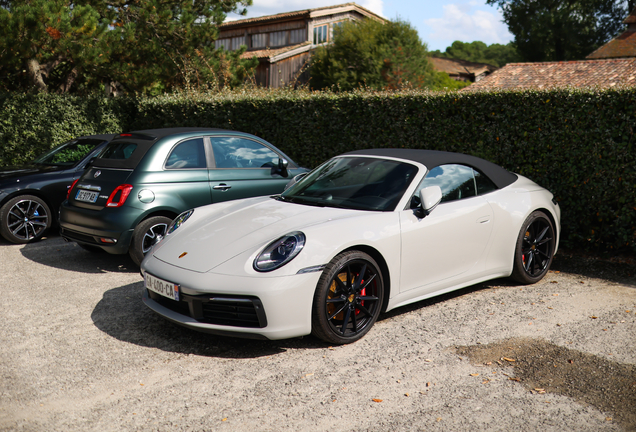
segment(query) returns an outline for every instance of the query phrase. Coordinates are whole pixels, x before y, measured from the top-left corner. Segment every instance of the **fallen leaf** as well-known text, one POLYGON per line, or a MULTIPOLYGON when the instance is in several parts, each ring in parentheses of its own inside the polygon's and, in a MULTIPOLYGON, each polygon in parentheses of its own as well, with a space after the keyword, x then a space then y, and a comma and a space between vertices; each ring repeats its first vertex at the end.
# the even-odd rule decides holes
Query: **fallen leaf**
POLYGON ((557 274, 561 272, 559 271, 554 271, 554 273, 558 273, 557 274))
POLYGON ((329 346, 328 349, 330 350, 334 350, 336 349, 331 346, 329 346))
POLYGON ((570 359, 568 361, 571 365, 572 363, 573 365, 574 361, 570 359))
POLYGON ((432 362, 432 360, 430 359, 425 359, 426 362, 432 362))
POLYGON ((559 283, 556 281, 551 281, 550 283, 555 284, 559 283))
POLYGON ((516 360, 511 358, 505 357, 502 358, 502 359, 509 362, 515 362, 516 360))
POLYGON ((625 310, 626 313, 630 313, 632 311, 628 310, 625 310))
POLYGON ((518 378, 514 377, 510 377, 507 379, 519 382, 522 381, 518 378))
POLYGON ((487 362, 484 364, 488 365, 492 365, 492 362, 487 362))
POLYGON ((144 386, 144 384, 142 383, 139 384, 142 386, 144 386))
POLYGON ((549 309, 553 309, 553 307, 546 307, 549 309))
POLYGON ((606 421, 612 421, 612 418, 610 417, 606 417, 606 421))
POLYGON ((438 422, 439 422, 443 419, 440 417, 439 417, 435 420, 438 422))
POLYGON ((557 293, 551 295, 555 296, 559 296, 559 294, 557 293))
POLYGON ((591 319, 596 319, 599 317, 595 316, 590 316, 591 319))
POLYGON ((489 380, 485 379, 486 380, 482 381, 482 384, 486 384, 490 382, 489 380))
POLYGON ((315 374, 313 373, 308 373, 303 376, 306 377, 312 376, 315 374))
POLYGON ((430 387, 431 385, 430 381, 429 383, 428 381, 426 384, 426 387, 430 387))
POLYGON ((371 400, 377 403, 379 403, 383 401, 384 400, 380 399, 375 398, 371 400))
POLYGON ((480 375, 478 373, 474 373, 472 374, 469 375, 475 377, 478 376, 480 375))
POLYGON ((408 393, 403 394, 407 397, 408 397, 411 395, 408 393))
POLYGON ((224 422, 227 421, 227 418, 223 418, 224 419, 220 420, 224 422))

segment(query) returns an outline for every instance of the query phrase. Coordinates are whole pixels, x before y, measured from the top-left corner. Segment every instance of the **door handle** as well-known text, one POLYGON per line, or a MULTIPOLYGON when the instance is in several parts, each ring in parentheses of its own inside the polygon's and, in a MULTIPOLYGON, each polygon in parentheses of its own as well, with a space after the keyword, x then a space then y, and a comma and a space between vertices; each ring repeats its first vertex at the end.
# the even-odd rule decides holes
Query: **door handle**
POLYGON ((230 189, 232 187, 222 183, 221 184, 214 186, 213 189, 216 190, 226 191, 230 189))
POLYGON ((477 219, 477 223, 482 224, 484 224, 490 222, 491 217, 489 216, 484 216, 477 219))

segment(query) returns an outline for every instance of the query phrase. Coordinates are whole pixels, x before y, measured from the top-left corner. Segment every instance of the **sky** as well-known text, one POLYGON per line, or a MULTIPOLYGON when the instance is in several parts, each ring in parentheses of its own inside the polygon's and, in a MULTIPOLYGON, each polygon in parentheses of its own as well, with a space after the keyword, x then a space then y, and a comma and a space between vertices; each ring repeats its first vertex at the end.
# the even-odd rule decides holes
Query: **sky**
MULTIPOLYGON (((513 37, 509 32, 506 25, 502 22, 501 12, 495 7, 486 5, 486 0, 354 0, 357 4, 368 9, 377 14, 389 19, 399 18, 410 23, 418 32, 421 40, 426 43, 430 51, 439 50, 443 51, 456 40, 464 42, 482 41, 488 45, 495 43, 506 44, 511 41, 513 37)), ((246 17, 257 17, 261 16, 346 3, 352 0, 253 0, 253 5, 249 7, 246 17)), ((234 14, 229 14, 228 20, 244 18, 234 14)))

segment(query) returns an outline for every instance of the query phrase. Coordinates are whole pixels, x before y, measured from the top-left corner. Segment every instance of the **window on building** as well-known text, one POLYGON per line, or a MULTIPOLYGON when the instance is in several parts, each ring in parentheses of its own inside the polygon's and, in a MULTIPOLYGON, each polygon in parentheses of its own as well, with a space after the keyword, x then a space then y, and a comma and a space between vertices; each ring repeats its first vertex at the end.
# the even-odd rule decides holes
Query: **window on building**
POLYGON ((290 39, 289 43, 292 44, 296 44, 304 42, 306 39, 306 29, 299 29, 295 30, 291 30, 290 33, 290 39))
POLYGON ((267 46, 267 36, 266 32, 261 34, 255 34, 251 35, 252 48, 263 48, 267 46))
POLYGON ((328 38, 327 39, 328 26, 327 24, 319 26, 315 27, 314 28, 314 39, 313 43, 315 44, 319 44, 327 42, 328 38))
POLYGON ((215 41, 215 48, 218 49, 222 47, 226 50, 228 51, 231 50, 231 39, 219 39, 215 41))
POLYGON ((245 36, 238 36, 240 37, 235 37, 231 39, 231 49, 234 50, 238 50, 241 46, 242 45, 246 45, 245 38, 245 36))
POLYGON ((282 46, 283 46, 287 44, 287 32, 285 31, 281 31, 277 32, 273 32, 269 34, 269 46, 273 47, 282 46))

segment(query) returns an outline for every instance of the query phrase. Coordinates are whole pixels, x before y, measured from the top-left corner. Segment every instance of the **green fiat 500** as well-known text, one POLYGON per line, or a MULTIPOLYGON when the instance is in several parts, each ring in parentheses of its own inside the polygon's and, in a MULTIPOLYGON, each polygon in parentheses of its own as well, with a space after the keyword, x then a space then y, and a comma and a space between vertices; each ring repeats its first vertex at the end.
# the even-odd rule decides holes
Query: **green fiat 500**
POLYGON ((63 239, 76 242, 85 249, 92 251, 104 250, 113 254, 129 253, 132 259, 138 264, 155 243, 162 238, 168 225, 180 213, 191 208, 218 202, 262 195, 279 194, 293 177, 308 170, 297 166, 290 158, 268 142, 247 133, 217 129, 191 128, 146 130, 120 134, 114 138, 79 179, 72 186, 60 212, 60 228, 63 239))

